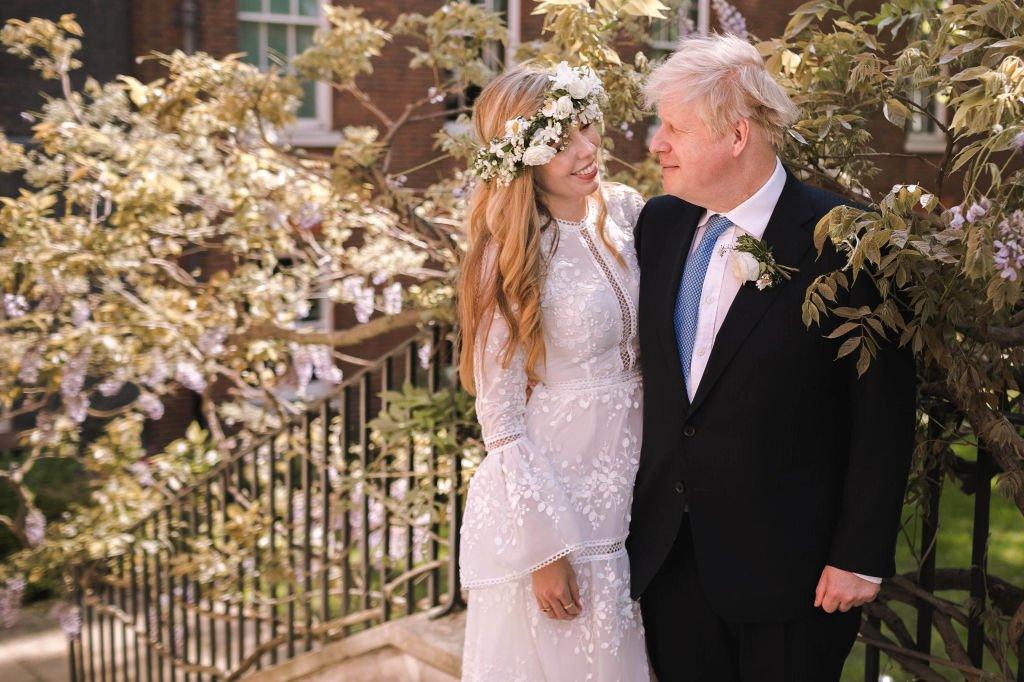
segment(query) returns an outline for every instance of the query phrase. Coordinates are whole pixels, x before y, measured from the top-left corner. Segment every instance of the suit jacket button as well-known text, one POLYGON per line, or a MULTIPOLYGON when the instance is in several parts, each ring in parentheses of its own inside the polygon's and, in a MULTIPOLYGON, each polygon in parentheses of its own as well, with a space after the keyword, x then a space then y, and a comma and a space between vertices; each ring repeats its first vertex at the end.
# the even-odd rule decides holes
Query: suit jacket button
POLYGON ((685 484, 681 481, 677 481, 674 487, 676 492, 680 494, 684 493, 685 491, 685 484))
POLYGON ((683 434, 688 437, 692 437, 695 433, 695 428, 691 425, 686 425, 683 430, 683 434))

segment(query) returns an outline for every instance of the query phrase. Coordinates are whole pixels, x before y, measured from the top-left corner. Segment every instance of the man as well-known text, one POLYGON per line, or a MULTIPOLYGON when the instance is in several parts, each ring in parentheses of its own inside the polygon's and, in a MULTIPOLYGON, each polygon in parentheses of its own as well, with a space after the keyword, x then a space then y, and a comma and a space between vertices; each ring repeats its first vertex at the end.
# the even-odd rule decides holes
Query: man
MULTIPOLYGON (((812 242, 815 223, 844 199, 801 183, 785 170, 775 154, 797 111, 767 72, 754 46, 732 35, 690 38, 649 78, 645 89, 662 122, 649 147, 661 164, 666 195, 649 200, 638 221, 636 242, 640 263, 640 340, 644 379, 644 441, 634 496, 629 542, 633 598, 640 598, 651 660, 660 681, 693 680, 726 681, 837 680, 859 629, 860 606, 876 597, 881 579, 894 573, 894 552, 915 430, 915 370, 911 353, 885 341, 865 374, 858 379, 852 356, 836 360, 839 341, 825 338, 828 329, 804 327, 800 314, 805 292, 816 276, 844 267, 844 258, 829 246, 819 258, 812 242), (773 283, 749 281, 735 265, 737 238, 745 233, 761 241, 779 265, 794 269, 788 279, 776 271, 773 283)), ((867 274, 860 275, 842 305, 875 305, 879 297, 867 274)))

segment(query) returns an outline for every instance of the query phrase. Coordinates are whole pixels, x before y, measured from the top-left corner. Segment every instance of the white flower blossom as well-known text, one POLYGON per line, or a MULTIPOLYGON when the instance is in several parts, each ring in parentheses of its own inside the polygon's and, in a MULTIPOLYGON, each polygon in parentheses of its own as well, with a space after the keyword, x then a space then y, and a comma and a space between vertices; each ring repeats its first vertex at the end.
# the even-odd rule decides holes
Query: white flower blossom
POLYGON ((546 145, 535 145, 530 147, 524 152, 522 161, 525 165, 536 166, 543 165, 549 162, 556 154, 556 150, 546 145))
POLYGON ((756 258, 750 253, 736 249, 731 249, 729 255, 729 262, 735 277, 742 283, 757 280, 760 275, 760 265, 756 258))
POLYGON ((526 128, 526 121, 521 117, 517 117, 505 122, 505 139, 509 140, 514 139, 521 138, 526 128))
POLYGON ((566 95, 556 99, 555 104, 554 117, 561 120, 570 117, 574 110, 572 99, 570 96, 566 95))

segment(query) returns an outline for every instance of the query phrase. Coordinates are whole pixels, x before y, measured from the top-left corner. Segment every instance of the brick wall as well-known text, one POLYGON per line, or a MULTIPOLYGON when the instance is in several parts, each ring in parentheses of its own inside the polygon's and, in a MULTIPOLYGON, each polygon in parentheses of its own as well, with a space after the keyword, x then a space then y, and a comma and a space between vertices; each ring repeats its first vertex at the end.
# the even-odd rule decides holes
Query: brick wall
MULTIPOLYGON (((168 52, 183 46, 186 24, 181 0, 5 0, 0 5, 0 18, 38 16, 56 18, 64 12, 75 12, 86 33, 82 74, 89 73, 103 82, 120 73, 131 73, 146 81, 163 75, 161 67, 152 59, 136 65, 133 58, 153 51, 168 52)), ((392 118, 399 115, 407 102, 425 95, 432 82, 428 70, 409 68, 409 39, 397 36, 374 62, 375 73, 359 78, 359 83, 392 118)), ((19 117, 22 110, 38 108, 42 100, 37 92, 54 88, 29 72, 21 61, 0 53, 0 125, 13 135, 28 135, 28 124, 19 117)), ((235 0, 194 0, 196 48, 220 57, 237 50, 237 5, 235 0)), ((185 426, 199 415, 196 396, 184 391, 165 399, 166 415, 161 421, 147 424, 147 445, 153 450, 182 435, 185 426)), ((752 32, 763 39, 781 34, 799 0, 732 0, 744 15, 752 32)), ((436 120, 406 126, 395 140, 391 170, 396 173, 434 158, 432 134, 438 129, 436 120)), ((367 16, 391 23, 400 12, 430 13, 442 6, 442 0, 333 0, 337 5, 352 2, 365 8, 367 16)), ((897 182, 931 182, 935 171, 917 159, 889 159, 884 173, 869 184, 881 190, 897 182)), ((350 125, 379 125, 378 121, 348 95, 336 95, 333 104, 334 128, 350 125)), ((632 142, 616 135, 616 154, 633 162, 645 156, 646 126, 636 126, 632 142)), ((405 338, 409 332, 400 330, 347 352, 362 358, 375 358, 405 338)), ((903 151, 903 133, 882 121, 869 127, 882 148, 903 151)), ((524 0, 522 36, 523 42, 539 37, 542 18, 531 14, 533 3, 524 0)), ((441 165, 412 174, 409 181, 412 186, 423 186, 447 169, 441 165)), ((200 264, 205 274, 231 266, 230 260, 209 253, 200 264)), ((350 307, 338 306, 334 313, 337 326, 344 327, 354 322, 350 307)), ((0 184, 0 194, 10 195, 13 190, 0 184)))

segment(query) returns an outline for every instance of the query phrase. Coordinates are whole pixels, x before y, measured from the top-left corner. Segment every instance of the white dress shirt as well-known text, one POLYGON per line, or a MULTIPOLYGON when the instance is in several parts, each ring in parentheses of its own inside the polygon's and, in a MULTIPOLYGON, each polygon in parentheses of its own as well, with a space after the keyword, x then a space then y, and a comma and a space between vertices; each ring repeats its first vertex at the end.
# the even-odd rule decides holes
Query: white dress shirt
MULTIPOLYGON (((775 169, 769 179, 749 198, 723 215, 734 225, 721 234, 717 242, 704 278, 690 369, 690 380, 687 390, 689 398, 692 402, 707 365, 716 337, 728 312, 740 289, 745 284, 732 272, 726 247, 735 246, 737 239, 743 234, 748 234, 757 239, 761 240, 786 183, 786 172, 781 162, 777 157, 775 169)), ((705 210, 699 221, 690 250, 691 255, 696 251, 705 232, 707 223, 714 213, 705 210)), ((881 578, 857 574, 861 578, 880 584, 881 578)))

